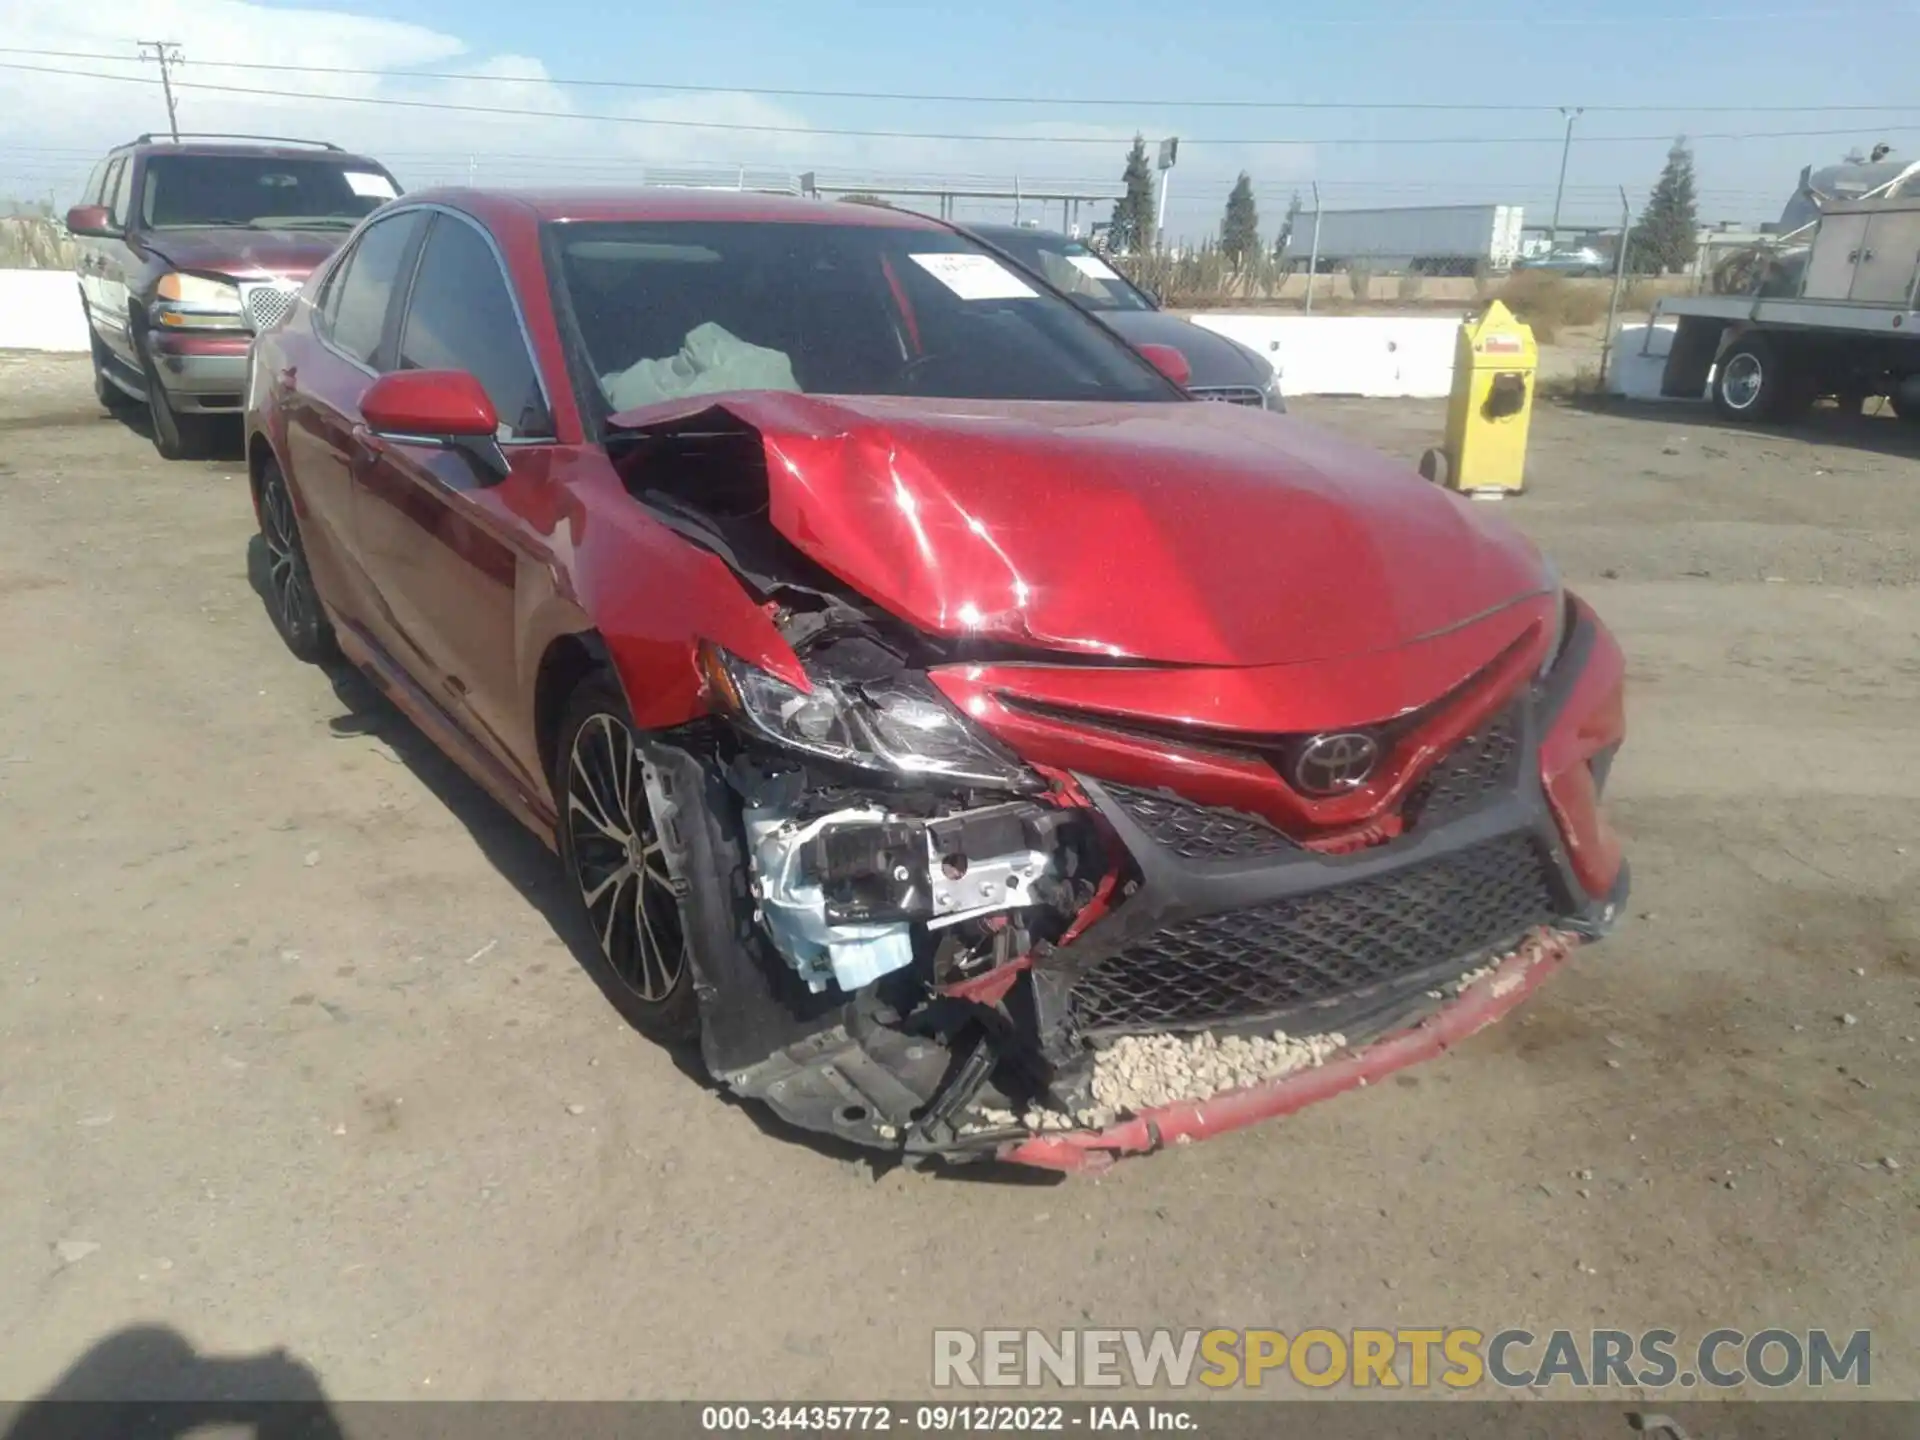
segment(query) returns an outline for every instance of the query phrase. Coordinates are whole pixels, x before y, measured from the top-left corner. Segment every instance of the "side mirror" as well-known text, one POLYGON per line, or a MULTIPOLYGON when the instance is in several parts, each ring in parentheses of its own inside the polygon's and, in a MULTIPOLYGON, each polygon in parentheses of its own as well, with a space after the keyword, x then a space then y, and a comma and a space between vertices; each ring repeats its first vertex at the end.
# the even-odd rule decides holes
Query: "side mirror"
POLYGON ((1191 371, 1189 363, 1183 353, 1173 346, 1148 342, 1138 347, 1140 354, 1167 378, 1184 389, 1191 381, 1191 371))
POLYGON ((490 398, 475 377, 466 371, 411 370, 389 373, 376 380, 363 395, 359 407, 369 430, 382 439, 400 443, 431 446, 462 451, 490 481, 505 479, 511 468, 498 442, 498 417, 490 398))
POLYGON ((100 205, 78 205, 70 208, 65 214, 66 229, 74 236, 111 238, 121 233, 112 226, 107 208, 100 205))

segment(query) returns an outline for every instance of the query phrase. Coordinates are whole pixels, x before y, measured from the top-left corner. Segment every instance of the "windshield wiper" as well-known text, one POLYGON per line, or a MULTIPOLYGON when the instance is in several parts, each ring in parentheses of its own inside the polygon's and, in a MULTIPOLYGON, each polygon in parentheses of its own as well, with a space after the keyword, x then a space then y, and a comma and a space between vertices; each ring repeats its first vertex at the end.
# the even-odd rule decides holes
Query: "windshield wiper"
POLYGON ((286 217, 267 216, 248 222, 250 228, 282 230, 323 229, 350 229, 358 223, 357 218, 344 216, 286 217))

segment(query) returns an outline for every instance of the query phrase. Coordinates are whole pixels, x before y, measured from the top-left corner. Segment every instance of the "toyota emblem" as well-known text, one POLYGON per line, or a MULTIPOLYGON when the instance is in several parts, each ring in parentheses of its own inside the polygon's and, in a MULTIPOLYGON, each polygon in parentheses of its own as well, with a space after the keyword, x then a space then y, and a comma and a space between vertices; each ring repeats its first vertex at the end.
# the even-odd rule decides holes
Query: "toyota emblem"
POLYGON ((1313 736, 1300 747, 1291 764, 1291 777, 1298 790, 1311 795, 1324 796, 1338 794, 1358 788, 1372 776, 1379 757, 1379 745, 1373 737, 1359 732, 1338 732, 1313 736))

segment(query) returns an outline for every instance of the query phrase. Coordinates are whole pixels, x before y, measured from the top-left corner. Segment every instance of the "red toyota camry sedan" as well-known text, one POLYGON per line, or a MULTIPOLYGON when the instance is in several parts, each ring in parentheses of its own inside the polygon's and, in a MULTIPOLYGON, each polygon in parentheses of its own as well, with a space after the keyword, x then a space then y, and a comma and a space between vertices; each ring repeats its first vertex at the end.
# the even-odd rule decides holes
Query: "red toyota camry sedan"
POLYGON ((1612 926, 1628 875, 1599 799, 1624 732, 1621 653, 1598 619, 1515 530, 1401 466, 1283 415, 1190 397, 1176 355, 1134 350, 1041 280, 939 221, 874 207, 669 190, 574 195, 460 190, 411 195, 372 214, 251 354, 248 457, 277 625, 297 657, 357 665, 476 781, 556 849, 596 942, 588 961, 643 1033, 697 1047, 716 1082, 799 1125, 921 1162, 989 1157, 1075 1170, 1278 1114, 1436 1052, 1512 1007, 1575 946, 1612 926))

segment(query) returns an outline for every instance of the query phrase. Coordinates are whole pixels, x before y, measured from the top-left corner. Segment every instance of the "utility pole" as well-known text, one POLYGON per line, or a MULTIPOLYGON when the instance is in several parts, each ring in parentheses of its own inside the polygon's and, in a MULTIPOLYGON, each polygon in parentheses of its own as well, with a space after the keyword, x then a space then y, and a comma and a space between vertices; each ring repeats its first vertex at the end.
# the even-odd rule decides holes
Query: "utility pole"
POLYGON ((170 134, 176 142, 179 138, 175 97, 171 85, 171 66, 183 63, 184 58, 181 47, 176 41, 138 41, 142 61, 150 59, 159 64, 168 116, 170 134))
POLYGON ((1314 218, 1304 311, 1311 313, 1313 308, 1314 290, 1317 278, 1320 245, 1321 203, 1317 180, 1312 183, 1314 207, 1314 218))
POLYGON ((1160 175, 1160 181, 1155 228, 1155 246, 1164 249, 1164 240, 1170 172, 1177 160, 1178 137, 1169 137, 1161 141, 1156 162, 1160 175))
POLYGON ((1583 107, 1572 108, 1562 107, 1561 112, 1566 118, 1566 129, 1558 184, 1550 229, 1549 252, 1558 249, 1558 231, 1572 136, 1575 121, 1583 112, 1583 107))

